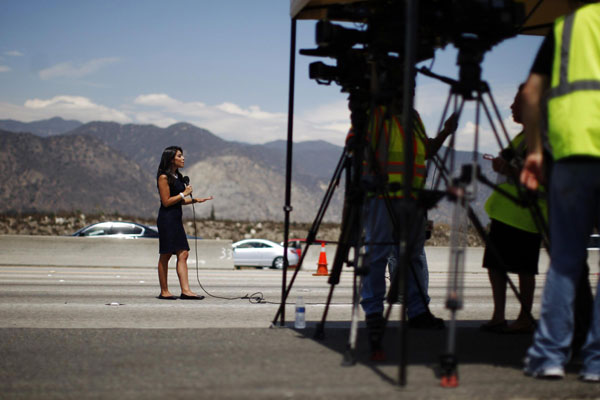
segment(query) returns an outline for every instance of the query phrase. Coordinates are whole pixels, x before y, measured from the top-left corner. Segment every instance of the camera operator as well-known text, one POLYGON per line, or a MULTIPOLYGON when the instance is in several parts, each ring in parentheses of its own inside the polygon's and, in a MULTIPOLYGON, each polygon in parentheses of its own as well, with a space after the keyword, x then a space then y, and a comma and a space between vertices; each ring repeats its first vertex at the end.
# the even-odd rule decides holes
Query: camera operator
MULTIPOLYGON (((429 298, 427 294, 428 284, 428 268, 424 250, 425 234, 425 210, 419 221, 406 221, 404 209, 406 205, 402 189, 404 166, 404 132, 401 123, 401 96, 395 96, 389 107, 379 105, 372 111, 366 138, 368 150, 374 157, 368 157, 364 181, 370 190, 365 204, 364 221, 366 236, 366 261, 370 271, 363 279, 361 304, 365 314, 373 358, 378 358, 377 353, 381 351, 381 340, 384 326, 383 305, 386 287, 385 270, 389 255, 399 260, 399 246, 390 244, 399 242, 391 220, 381 188, 377 188, 377 181, 387 182, 384 189, 391 202, 392 208, 400 229, 416 228, 409 235, 408 251, 410 255, 410 261, 423 292, 421 294, 413 273, 407 270, 406 275, 408 280, 407 291, 405 298, 410 327, 418 329, 444 329, 444 321, 434 316, 428 308, 429 298)), ((453 115, 444 123, 444 129, 433 139, 427 138, 424 126, 417 112, 413 110, 414 153, 414 170, 413 189, 418 190, 423 188, 426 180, 426 160, 438 151, 446 138, 456 130, 457 116, 453 115)))

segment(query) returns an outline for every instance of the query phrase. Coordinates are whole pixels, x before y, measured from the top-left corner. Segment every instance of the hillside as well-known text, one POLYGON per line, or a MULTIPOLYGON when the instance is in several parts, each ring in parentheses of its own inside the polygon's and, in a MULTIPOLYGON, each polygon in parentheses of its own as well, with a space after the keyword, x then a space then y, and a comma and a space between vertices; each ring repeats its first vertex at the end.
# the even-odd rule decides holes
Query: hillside
POLYGON ((151 175, 141 169, 139 165, 116 152, 105 143, 89 136, 81 135, 41 137, 26 133, 15 133, 0 131, 0 212, 54 212, 80 210, 86 212, 116 212, 134 215, 144 215, 155 211, 159 200, 151 175))
MULTIPOLYGON (((147 171, 155 173, 163 150, 168 146, 177 145, 183 148, 188 165, 213 157, 227 156, 244 157, 261 167, 273 170, 279 174, 285 174, 286 141, 271 142, 264 145, 254 145, 224 140, 206 130, 187 123, 177 123, 163 129, 152 125, 119 124, 110 122, 91 122, 69 132, 68 134, 87 134, 103 141, 123 154, 131 158, 147 171)), ((322 141, 313 141, 294 144, 294 180, 300 184, 316 190, 323 186, 323 181, 328 182, 342 152, 342 148, 322 141)))
MULTIPOLYGON (((3 177, 0 212, 42 211, 47 212, 80 210, 154 217, 158 204, 155 182, 156 169, 164 147, 176 144, 183 148, 186 158, 186 168, 181 172, 189 177, 198 196, 211 195, 216 198, 213 202, 195 207, 199 217, 208 217, 212 211, 220 219, 243 220, 284 220, 284 211, 286 141, 281 140, 258 145, 226 141, 206 130, 187 123, 178 123, 165 128, 149 125, 121 124, 110 122, 75 123, 76 128, 65 133, 56 131, 57 127, 69 128, 64 120, 54 118, 29 124, 15 123, 15 128, 34 127, 40 132, 56 132, 47 138, 29 134, 0 131, 3 177), (23 202, 10 196, 16 186, 29 201, 23 202), (9 180, 17 170, 20 177, 18 185, 9 180)), ((292 221, 309 222, 314 220, 343 148, 322 141, 294 143, 293 164, 292 221)), ((324 221, 340 221, 344 186, 342 182, 336 190, 324 221)), ((429 213, 430 218, 443 223, 450 223, 452 204, 444 201, 429 213)), ((491 191, 479 184, 478 197, 472 204, 479 216, 488 223, 482 206, 491 191)), ((456 151, 454 164, 459 166, 473 158, 471 153, 456 151)), ((484 175, 492 176, 489 161, 481 160, 484 175)), ((440 174, 431 169, 427 188, 431 188, 431 179, 440 174)), ((192 217, 191 209, 186 207, 185 217, 192 217)))
MULTIPOLYGON (((200 195, 213 195, 215 199, 211 205, 219 218, 253 220, 265 219, 282 220, 284 216, 283 212, 285 185, 285 153, 279 146, 255 145, 226 141, 201 128, 185 123, 178 123, 165 128, 148 125, 124 125, 108 122, 92 122, 79 127, 66 135, 89 135, 106 143, 118 151, 121 156, 130 158, 149 174, 155 174, 164 147, 175 144, 183 148, 187 166, 181 173, 189 176, 196 193, 200 195)), ((302 147, 296 155, 299 161, 295 163, 293 196, 294 208, 292 219, 296 221, 311 221, 315 216, 332 172, 331 163, 335 166, 342 149, 330 144, 325 153, 321 147, 319 160, 310 155, 312 146, 302 147)), ((338 220, 341 212, 342 193, 338 193, 327 215, 327 220, 338 220)), ((200 205, 197 212, 202 216, 209 215, 211 208, 207 205, 200 205)), ((186 214, 189 218, 191 211, 188 207, 186 214)))

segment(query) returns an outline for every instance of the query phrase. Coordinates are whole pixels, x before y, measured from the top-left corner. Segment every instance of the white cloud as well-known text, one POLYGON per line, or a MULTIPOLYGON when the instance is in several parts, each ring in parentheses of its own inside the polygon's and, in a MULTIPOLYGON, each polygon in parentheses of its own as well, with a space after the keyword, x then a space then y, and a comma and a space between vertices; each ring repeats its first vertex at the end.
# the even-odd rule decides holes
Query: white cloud
POLYGON ((75 65, 71 62, 60 63, 49 68, 39 71, 39 77, 44 80, 61 77, 74 78, 80 78, 94 73, 106 66, 113 64, 119 61, 119 59, 115 57, 111 57, 105 58, 94 59, 79 65, 75 65))
POLYGON ((225 139, 254 143, 262 143, 273 140, 285 138, 287 115, 282 113, 272 113, 262 110, 257 106, 252 106, 245 108, 230 102, 214 105, 208 105, 202 102, 183 102, 164 94, 145 94, 137 97, 133 102, 137 107, 133 110, 136 120, 141 120, 140 116, 147 121, 153 120, 156 125, 164 127, 176 121, 185 121, 206 129, 225 139))
POLYGON ((96 104, 87 98, 78 96, 57 96, 50 99, 31 99, 26 101, 23 106, 20 106, 7 103, 0 103, 0 118, 7 118, 19 120, 27 122, 59 116, 68 119, 73 119, 85 122, 96 120, 113 121, 121 123, 128 123, 133 121, 125 112, 96 104))
POLYGON ((15 50, 11 50, 13 51, 5 51, 3 54, 7 56, 11 56, 16 57, 24 56, 24 54, 19 51, 15 50))
POLYGON ((0 73, 5 72, 7 72, 11 71, 11 68, 7 66, 3 65, 0 65, 0 73))
POLYGON ((294 116, 294 141, 317 140, 324 140, 342 146, 344 145, 345 139, 350 126, 350 114, 347 101, 343 100, 328 104, 318 105, 315 109, 310 109, 300 114, 294 116))
POLYGON ((350 122, 350 112, 348 108, 348 102, 344 100, 343 100, 328 104, 319 105, 315 108, 303 113, 301 118, 316 124, 330 123, 333 121, 341 122, 342 121, 347 124, 346 131, 350 122))
POLYGON ((146 95, 141 95, 137 97, 134 101, 135 104, 151 106, 160 107, 172 108, 176 108, 180 103, 174 99, 165 94, 150 94, 146 95))
MULTIPOLYGON (((141 123, 153 123, 159 126, 165 127, 177 121, 185 121, 206 129, 225 139, 253 143, 263 143, 274 140, 287 139, 287 113, 275 113, 262 110, 259 106, 254 105, 246 108, 231 102, 226 102, 215 105, 208 105, 200 101, 186 102, 175 99, 164 93, 139 95, 134 101, 134 107, 130 113, 135 120, 141 123)), ((350 124, 348 107, 345 101, 322 105, 294 116, 294 141, 317 140, 325 140, 342 146, 350 124)))

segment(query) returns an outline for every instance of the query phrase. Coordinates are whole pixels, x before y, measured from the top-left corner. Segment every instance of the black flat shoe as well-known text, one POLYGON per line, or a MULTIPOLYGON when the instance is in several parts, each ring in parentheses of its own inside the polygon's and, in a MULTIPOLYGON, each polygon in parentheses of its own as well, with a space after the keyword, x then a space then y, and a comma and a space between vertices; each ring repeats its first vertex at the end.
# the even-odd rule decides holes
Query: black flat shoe
POLYGON ((160 295, 156 298, 163 300, 177 300, 177 297, 175 296, 164 296, 160 295))
POLYGON ((205 296, 199 295, 193 296, 189 296, 182 293, 180 297, 180 299, 185 300, 201 300, 205 298, 205 296))

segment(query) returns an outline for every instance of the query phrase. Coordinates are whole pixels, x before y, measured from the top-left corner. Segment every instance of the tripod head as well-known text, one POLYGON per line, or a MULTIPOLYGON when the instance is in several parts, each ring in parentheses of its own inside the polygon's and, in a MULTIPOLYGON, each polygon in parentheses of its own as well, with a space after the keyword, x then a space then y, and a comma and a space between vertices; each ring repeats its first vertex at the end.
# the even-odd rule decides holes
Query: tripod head
POLYGON ((488 85, 481 78, 482 71, 481 64, 485 54, 490 48, 489 44, 476 37, 469 36, 465 36, 455 43, 459 51, 457 59, 457 63, 459 66, 459 81, 452 87, 453 93, 462 95, 467 100, 472 100, 476 98, 475 93, 482 93, 488 91, 488 85))

